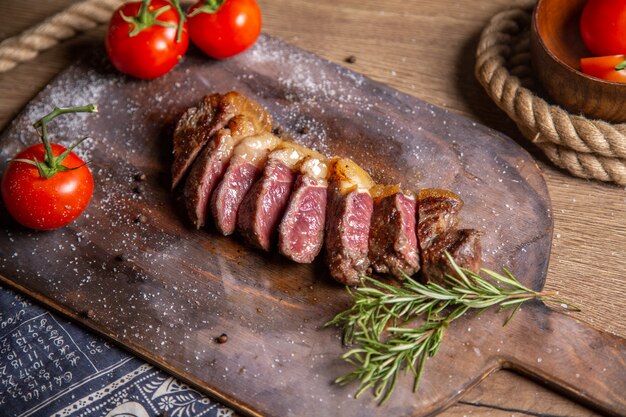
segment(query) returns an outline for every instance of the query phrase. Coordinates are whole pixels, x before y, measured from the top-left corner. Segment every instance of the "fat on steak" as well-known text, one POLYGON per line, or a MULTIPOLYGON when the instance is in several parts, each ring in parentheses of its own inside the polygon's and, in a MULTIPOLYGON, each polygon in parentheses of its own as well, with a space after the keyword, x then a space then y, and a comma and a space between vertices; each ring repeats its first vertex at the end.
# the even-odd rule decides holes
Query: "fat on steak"
POLYGON ((240 142, 234 149, 232 157, 224 175, 211 197, 211 212, 217 229, 224 235, 230 235, 235 231, 238 211, 245 195, 260 176, 268 154, 283 141, 271 133, 267 133, 262 135, 249 137, 240 142))
POLYGON ((297 166, 311 151, 303 146, 290 142, 285 141, 269 154, 260 179, 256 182, 245 196, 238 213, 238 222, 237 229, 250 244, 266 251, 270 250, 280 222, 288 202, 296 176, 295 170, 297 166))
POLYGON ((279 252, 286 257, 298 263, 311 263, 317 257, 324 243, 324 230, 326 218, 327 196, 328 183, 326 179, 328 174, 327 159, 320 154, 309 156, 302 162, 285 212, 279 227, 279 235, 278 244, 279 252))
POLYGON ((206 221, 207 209, 211 194, 222 177, 232 156, 234 148, 240 141, 247 137, 267 133, 259 130, 261 128, 245 115, 237 115, 228 123, 228 127, 218 131, 193 164, 185 183, 183 194, 185 203, 190 220, 197 229, 203 227, 206 221))
POLYGON ((220 129, 224 128, 231 119, 239 114, 246 115, 259 131, 270 131, 272 120, 268 112, 257 102, 233 91, 225 94, 213 94, 204 97, 198 106, 189 108, 179 120, 174 132, 173 148, 174 160, 172 166, 172 190, 178 185, 196 158, 209 141, 220 129))
POLYGON ((369 246, 370 223, 373 210, 373 200, 369 192, 374 184, 368 173, 350 159, 344 158, 334 158, 330 164, 330 174, 328 182, 328 203, 326 221, 326 256, 331 276, 336 280, 347 285, 358 285, 361 276, 365 274, 369 266, 369 260, 368 256, 369 246))

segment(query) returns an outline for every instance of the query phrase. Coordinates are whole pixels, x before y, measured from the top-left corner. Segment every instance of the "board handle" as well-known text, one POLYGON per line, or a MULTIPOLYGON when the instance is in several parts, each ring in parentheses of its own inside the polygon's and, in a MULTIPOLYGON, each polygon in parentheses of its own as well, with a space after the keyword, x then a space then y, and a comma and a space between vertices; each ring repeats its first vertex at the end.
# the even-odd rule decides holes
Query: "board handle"
POLYGON ((508 338, 499 341, 504 352, 502 367, 518 371, 542 382, 582 403, 614 416, 626 416, 626 339, 598 330, 567 315, 551 310, 542 303, 538 301, 527 304, 508 325, 516 328, 506 332, 508 338))

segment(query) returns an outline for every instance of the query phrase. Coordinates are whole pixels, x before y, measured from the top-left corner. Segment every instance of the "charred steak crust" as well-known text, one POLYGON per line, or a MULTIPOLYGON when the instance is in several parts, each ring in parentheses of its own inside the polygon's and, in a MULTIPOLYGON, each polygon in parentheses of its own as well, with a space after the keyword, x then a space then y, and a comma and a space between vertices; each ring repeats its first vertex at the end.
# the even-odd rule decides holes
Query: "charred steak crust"
POLYGON ((228 122, 228 127, 217 132, 213 139, 202 151, 200 155, 193 164, 185 184, 184 191, 185 203, 189 217, 194 226, 199 229, 205 224, 210 197, 217 184, 222 178, 227 168, 233 153, 234 146, 246 137, 267 132, 258 129, 262 127, 245 115, 237 115, 228 122))
POLYGON ((406 275, 410 276, 414 274, 420 269, 417 237, 416 232, 416 200, 413 196, 400 192, 374 200, 374 207, 372 216, 369 243, 369 257, 372 269, 376 272, 382 274, 390 273, 397 278, 404 279, 406 275))
POLYGON ((459 266, 477 273, 480 267, 481 254, 482 250, 480 240, 481 233, 473 229, 465 229, 459 230, 453 229, 436 238, 428 248, 423 253, 423 259, 422 272, 424 279, 428 282, 445 283, 445 274, 455 275, 454 271, 445 255, 446 250, 459 266))
POLYGON ((347 285, 357 285, 360 281, 360 276, 366 274, 369 264, 369 257, 368 259, 370 222, 373 209, 373 200, 368 192, 357 190, 342 194, 335 181, 330 180, 328 191, 328 204, 326 222, 326 254, 331 276, 336 280, 347 285))
POLYGON ((252 245, 266 251, 271 249, 272 241, 289 199, 293 184, 295 179, 295 175, 291 168, 280 161, 270 159, 265 166, 262 176, 252 187, 245 196, 239 210, 237 228, 244 238, 252 245))
POLYGON ((327 184, 325 180, 320 180, 305 174, 297 176, 292 193, 279 228, 279 240, 278 245, 280 253, 293 261, 301 263, 311 263, 319 253, 324 241, 324 230, 326 218, 327 198, 327 184))
POLYGON ((434 240, 440 235, 456 227, 459 221, 459 212, 463 206, 463 202, 459 196, 447 190, 435 189, 423 189, 419 191, 417 198, 417 235, 420 248, 423 251, 431 245, 434 240))
POLYGON ((232 153, 232 148, 229 153, 225 152, 220 152, 232 138, 229 129, 222 129, 216 135, 212 142, 203 149, 200 155, 193 164, 190 173, 187 178, 183 193, 186 207, 189 218, 194 226, 198 229, 204 226, 207 212, 207 208, 210 196, 217 183, 222 177, 232 153))
POLYGON ((252 122, 254 130, 259 133, 266 132, 271 132, 272 128, 272 118, 268 111, 256 101, 233 91, 232 91, 225 94, 221 101, 221 107, 222 111, 227 117, 231 118, 235 115, 242 115, 252 122))
POLYGON ((172 167, 172 189, 175 188, 204 146, 215 132, 224 127, 228 120, 218 119, 217 116, 222 96, 219 94, 213 94, 203 98, 198 106, 189 108, 180 118, 174 131, 173 148, 174 159, 172 167))
POLYGON ((174 134, 174 142, 173 147, 174 159, 172 167, 172 190, 177 186, 199 154, 215 133, 226 126, 231 119, 237 115, 243 115, 249 118, 257 131, 271 132, 272 119, 270 115, 259 103, 236 92, 229 92, 223 95, 215 94, 204 97, 199 105, 188 109, 178 121, 174 134))
POLYGON ((480 265, 481 253, 480 232, 469 229, 456 230, 463 202, 459 196, 447 190, 422 189, 415 199, 410 192, 402 192, 398 186, 375 185, 367 172, 348 158, 334 158, 329 164, 324 156, 302 146, 283 141, 270 133, 272 128, 271 116, 260 104, 234 91, 223 95, 215 94, 204 97, 200 104, 187 110, 178 122, 174 134, 174 160, 172 168, 173 189, 191 168, 183 192, 190 220, 197 227, 203 227, 209 209, 218 230, 225 235, 231 234, 237 226, 249 243, 269 251, 277 231, 279 252, 296 262, 311 263, 325 244, 327 261, 331 276, 336 280, 348 285, 357 285, 370 268, 377 273, 390 273, 399 278, 416 273, 421 267, 423 278, 428 281, 443 282, 447 273, 453 272, 445 251, 462 267, 477 272, 480 265))

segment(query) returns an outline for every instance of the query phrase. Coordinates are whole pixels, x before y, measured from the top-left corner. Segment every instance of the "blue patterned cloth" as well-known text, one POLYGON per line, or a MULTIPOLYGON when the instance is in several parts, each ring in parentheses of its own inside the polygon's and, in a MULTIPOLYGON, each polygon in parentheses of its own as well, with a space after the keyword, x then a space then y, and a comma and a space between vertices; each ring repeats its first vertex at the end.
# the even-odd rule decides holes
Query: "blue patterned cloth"
POLYGON ((63 417, 149 417, 162 416, 177 417, 229 417, 233 415, 231 410, 211 400, 166 374, 100 339, 77 326, 53 314, 13 291, 0 287, 0 416, 24 417, 28 416, 63 417))

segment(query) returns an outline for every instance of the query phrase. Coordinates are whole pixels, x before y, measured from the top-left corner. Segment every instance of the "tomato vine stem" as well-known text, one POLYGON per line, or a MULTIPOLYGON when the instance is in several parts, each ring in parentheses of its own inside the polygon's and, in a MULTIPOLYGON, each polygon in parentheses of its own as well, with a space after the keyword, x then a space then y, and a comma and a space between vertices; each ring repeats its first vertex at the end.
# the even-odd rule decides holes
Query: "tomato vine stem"
MULTIPOLYGON (((124 21, 133 26, 129 31, 128 37, 133 37, 137 35, 142 31, 154 25, 161 26, 168 28, 178 27, 168 22, 159 21, 158 17, 172 7, 171 5, 166 5, 153 11, 149 11, 150 1, 152 0, 143 0, 141 7, 136 16, 126 16, 124 13, 120 11, 120 15, 124 21)), ((179 30, 182 28, 180 18, 179 20, 179 30)))
POLYGON ((171 0, 172 3, 179 16, 179 19, 177 27, 176 41, 178 44, 181 40, 183 25, 186 19, 186 16, 182 9, 180 4, 180 0, 171 0))
POLYGON ((33 126, 37 131, 43 143, 45 151, 45 155, 44 160, 40 162, 36 158, 32 160, 24 159, 14 159, 9 162, 21 162, 30 164, 36 167, 41 177, 47 179, 59 172, 77 169, 83 166, 71 168, 62 165, 63 160, 79 145, 89 137, 83 138, 73 144, 58 156, 54 156, 53 154, 48 135, 47 125, 58 116, 69 113, 87 112, 92 113, 98 111, 96 104, 87 104, 87 105, 72 107, 56 107, 49 113, 34 123, 33 126))
POLYGON ((216 13, 223 4, 225 0, 204 0, 204 4, 194 10, 189 14, 189 18, 201 13, 206 13, 211 14, 216 13))

